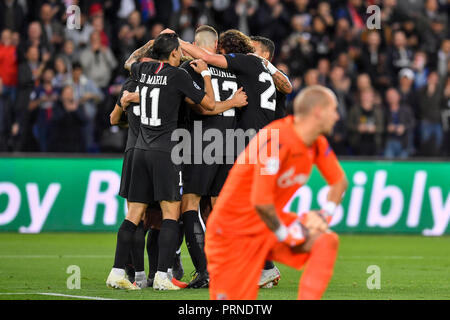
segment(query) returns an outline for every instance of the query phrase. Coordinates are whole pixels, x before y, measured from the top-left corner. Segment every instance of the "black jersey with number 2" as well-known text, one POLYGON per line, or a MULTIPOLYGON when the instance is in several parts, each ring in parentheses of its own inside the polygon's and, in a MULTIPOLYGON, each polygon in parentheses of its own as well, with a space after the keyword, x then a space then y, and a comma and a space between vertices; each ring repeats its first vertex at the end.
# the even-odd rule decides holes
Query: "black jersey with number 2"
POLYGON ((225 55, 228 65, 228 69, 235 73, 239 83, 243 88, 247 95, 248 106, 242 108, 240 115, 238 117, 238 122, 237 127, 246 130, 253 128, 258 131, 267 125, 275 119, 276 101, 276 88, 271 75, 264 64, 263 60, 253 55, 237 54, 232 53, 225 55))
POLYGON ((131 68, 132 77, 138 81, 139 88, 141 109, 140 116, 141 120, 140 129, 140 133, 137 140, 136 148, 147 150, 158 150, 167 152, 171 152, 172 148, 176 145, 177 141, 171 141, 172 132, 177 129, 179 109, 185 97, 189 97, 193 101, 198 104, 202 101, 205 93, 192 79, 186 71, 166 63, 152 62, 144 62, 140 63, 134 63, 131 68))

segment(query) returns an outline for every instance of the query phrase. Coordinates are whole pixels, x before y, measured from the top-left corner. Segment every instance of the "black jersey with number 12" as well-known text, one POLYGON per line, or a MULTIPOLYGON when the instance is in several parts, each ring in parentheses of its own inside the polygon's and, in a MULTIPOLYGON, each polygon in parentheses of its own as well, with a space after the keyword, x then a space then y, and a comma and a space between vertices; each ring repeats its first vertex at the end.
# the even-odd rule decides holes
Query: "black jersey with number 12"
MULTIPOLYGON (((208 65, 208 68, 211 73, 211 80, 215 97, 215 101, 219 102, 221 101, 225 101, 232 98, 238 89, 237 79, 235 74, 227 70, 208 65)), ((202 121, 202 127, 204 131, 211 128, 220 129, 224 134, 226 129, 234 129, 236 125, 235 115, 236 111, 234 107, 218 115, 201 115, 190 109, 188 117, 191 127, 194 121, 202 121)), ((187 61, 181 65, 181 68, 185 69, 196 83, 203 89, 204 87, 204 81, 201 75, 195 72, 190 65, 190 61, 187 61)))
POLYGON ((138 80, 141 106, 140 118, 141 118, 140 130, 136 145, 136 148, 146 150, 157 150, 167 152, 171 152, 172 148, 177 144, 177 141, 171 141, 172 132, 177 129, 179 110, 184 98, 188 97, 198 104, 202 101, 205 93, 192 79, 186 71, 166 63, 152 62, 143 62, 141 63, 134 63, 131 68, 132 78, 138 80))

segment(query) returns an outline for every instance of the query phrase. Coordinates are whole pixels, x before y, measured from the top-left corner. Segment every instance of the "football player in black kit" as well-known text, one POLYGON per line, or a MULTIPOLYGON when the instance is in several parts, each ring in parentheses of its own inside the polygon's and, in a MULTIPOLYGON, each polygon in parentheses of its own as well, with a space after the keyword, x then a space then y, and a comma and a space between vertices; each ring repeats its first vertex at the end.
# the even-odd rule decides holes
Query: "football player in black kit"
MULTIPOLYGON (((124 123, 125 118, 128 125, 128 134, 123 163, 119 195, 128 200, 128 191, 131 177, 132 163, 135 144, 138 136, 140 124, 140 110, 138 93, 134 93, 138 88, 138 82, 131 78, 127 79, 123 85, 114 109, 110 116, 110 121, 111 125, 120 125, 124 123), (133 99, 136 94, 137 96, 137 103, 133 103, 133 99), (124 112, 127 107, 129 107, 128 112, 124 112)), ((127 272, 130 282, 136 281, 136 285, 142 288, 146 286, 146 277, 144 267, 144 251, 146 230, 144 228, 142 220, 137 227, 133 240, 130 257, 127 262, 127 272), (131 269, 130 265, 134 266, 131 269)), ((140 61, 150 61, 150 59, 144 57, 140 61)))
POLYGON ((140 100, 140 128, 133 155, 132 170, 130 185, 128 192, 129 209, 127 215, 118 232, 114 266, 111 271, 106 282, 109 287, 125 289, 137 289, 125 277, 125 264, 132 246, 133 238, 137 227, 149 203, 159 200, 163 215, 159 239, 159 249, 158 266, 152 288, 159 290, 177 290, 181 288, 172 282, 169 270, 173 262, 177 245, 179 226, 177 221, 179 217, 182 180, 180 168, 171 160, 171 152, 176 142, 171 140, 172 133, 177 127, 178 114, 181 103, 187 97, 206 110, 213 111, 215 107, 215 103, 210 73, 205 62, 198 60, 191 61, 191 65, 196 72, 201 73, 205 86, 205 90, 200 89, 185 70, 178 68, 182 55, 177 34, 161 34, 155 40, 151 49, 151 57, 159 62, 138 62, 149 48, 150 43, 135 51, 125 63, 125 68, 131 71, 132 78, 138 81, 140 100))
MULTIPOLYGON (((205 132, 210 129, 217 129, 224 138, 227 129, 234 129, 236 125, 236 112, 235 107, 242 107, 247 105, 247 96, 238 85, 236 75, 231 71, 209 66, 215 96, 216 106, 214 112, 201 110, 197 112, 191 109, 189 116, 189 129, 191 137, 190 156, 190 163, 183 165, 183 193, 181 206, 182 218, 186 242, 196 273, 187 288, 203 288, 208 287, 209 277, 206 267, 206 257, 204 251, 204 231, 198 209, 202 195, 210 197, 213 206, 225 181, 231 165, 226 163, 224 155, 215 155, 216 159, 204 159, 204 150, 209 142, 205 142, 202 138, 205 132), (196 142, 200 148, 196 150, 194 146, 196 142), (194 143, 193 139, 200 139, 194 143)), ((215 29, 204 24, 195 31, 195 45, 212 53, 216 52, 218 39, 218 35, 215 29)), ((187 61, 180 67, 185 69, 199 86, 203 87, 203 81, 187 61)), ((225 151, 225 140, 223 146, 225 151)))
MULTIPOLYGON (((259 56, 267 61, 272 61, 274 55, 275 47, 273 41, 267 38, 259 36, 251 36, 252 43, 255 49, 255 54, 259 56)), ((277 285, 280 277, 280 273, 277 267, 273 263, 272 261, 266 261, 263 270, 259 283, 260 287, 265 288, 271 288, 275 285, 277 285)), ((276 97, 276 104, 275 119, 279 119, 286 116, 286 94, 292 93, 292 87, 289 82, 285 90, 281 90, 277 86, 276 97)))
MULTIPOLYGON (((277 109, 277 90, 284 94, 288 94, 292 92, 292 86, 288 78, 267 60, 254 54, 255 50, 251 39, 238 30, 228 30, 220 35, 218 47, 221 54, 212 54, 187 42, 181 41, 182 49, 195 58, 200 58, 209 64, 222 68, 227 68, 237 75, 238 83, 242 85, 248 96, 248 106, 243 109, 238 119, 237 128, 242 129, 252 136, 265 126, 276 119, 277 109), (254 130, 252 134, 247 130, 254 130)), ((273 263, 268 260, 262 273, 259 285, 262 287, 270 287, 274 284, 277 284, 280 277, 279 271, 273 263)), ((237 154, 243 150, 236 150, 237 154)))
MULTIPOLYGON (((274 56, 275 48, 273 41, 267 38, 260 36, 251 36, 252 43, 255 50, 255 54, 268 61, 271 62, 274 56)), ((275 119, 279 119, 284 117, 287 115, 286 104, 286 96, 292 92, 292 85, 289 83, 284 83, 287 87, 283 89, 277 86, 276 95, 276 104, 275 119)))

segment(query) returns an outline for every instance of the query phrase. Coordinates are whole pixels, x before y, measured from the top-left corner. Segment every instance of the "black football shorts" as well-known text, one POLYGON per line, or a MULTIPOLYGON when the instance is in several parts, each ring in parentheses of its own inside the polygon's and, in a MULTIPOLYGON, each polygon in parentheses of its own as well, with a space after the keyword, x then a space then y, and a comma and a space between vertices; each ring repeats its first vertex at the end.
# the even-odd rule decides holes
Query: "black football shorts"
POLYGON ((133 156, 131 179, 129 188, 128 201, 148 204, 154 201, 180 201, 182 192, 181 167, 172 162, 170 153, 154 150, 147 150, 135 149, 133 156))
POLYGON ((128 193, 130 184, 132 169, 132 165, 134 150, 134 148, 130 148, 132 149, 127 150, 124 156, 123 162, 121 179, 119 195, 124 198, 127 199, 128 197, 128 193))

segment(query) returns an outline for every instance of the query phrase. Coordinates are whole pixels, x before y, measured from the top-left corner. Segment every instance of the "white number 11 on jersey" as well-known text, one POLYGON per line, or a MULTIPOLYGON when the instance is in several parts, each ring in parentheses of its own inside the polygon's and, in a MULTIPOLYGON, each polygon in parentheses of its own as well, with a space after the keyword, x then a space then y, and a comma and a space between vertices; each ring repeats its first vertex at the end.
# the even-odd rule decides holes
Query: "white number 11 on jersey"
POLYGON ((159 100, 160 88, 156 88, 152 89, 149 96, 151 99, 151 116, 152 117, 148 118, 146 112, 146 106, 148 87, 144 86, 140 92, 141 96, 141 120, 142 124, 146 125, 155 126, 161 126, 161 119, 158 118, 158 110, 159 100))

